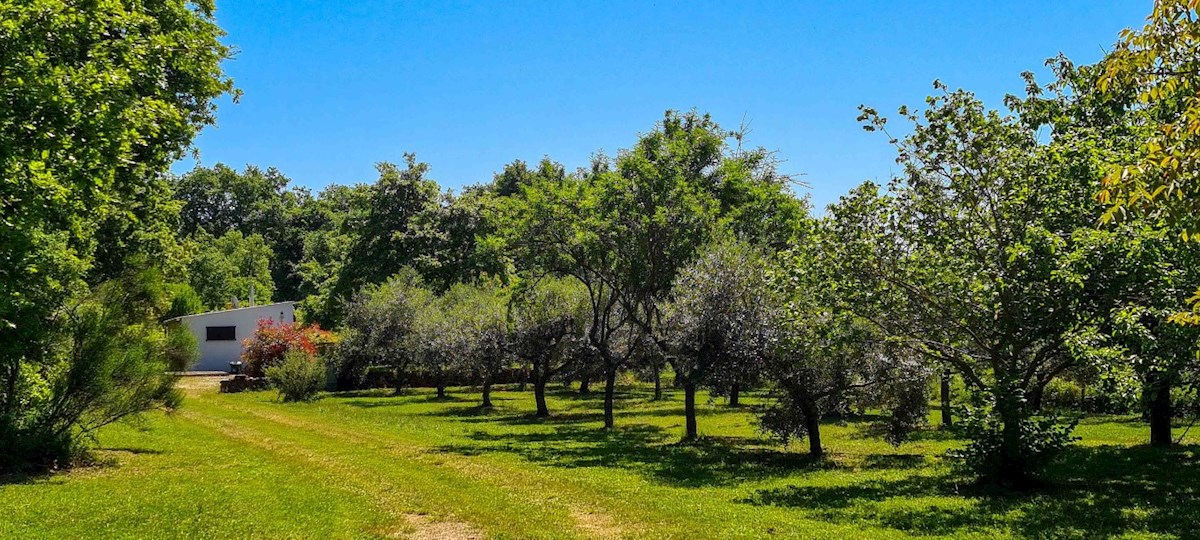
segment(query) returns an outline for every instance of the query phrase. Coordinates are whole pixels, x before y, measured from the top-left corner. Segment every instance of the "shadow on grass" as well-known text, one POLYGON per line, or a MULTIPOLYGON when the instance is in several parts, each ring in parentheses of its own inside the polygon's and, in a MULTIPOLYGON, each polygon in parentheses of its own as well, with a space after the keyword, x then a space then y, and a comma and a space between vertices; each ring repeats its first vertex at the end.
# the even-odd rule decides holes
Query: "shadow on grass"
POLYGON ((1200 534, 1200 446, 1165 450, 1146 447, 1074 447, 1047 475, 1051 486, 1035 492, 1019 493, 962 484, 952 474, 916 475, 894 480, 871 480, 836 486, 797 486, 761 491, 742 501, 749 504, 804 508, 832 521, 860 523, 864 521, 914 534, 958 535, 1006 529, 1018 537, 1107 537, 1138 533, 1195 538, 1200 534), (927 498, 940 496, 964 497, 941 502, 927 498))
POLYGON ((13 473, 0 473, 0 487, 11 485, 34 484, 48 482, 52 482, 63 483, 61 479, 55 480, 53 472, 49 472, 13 473))
MULTIPOLYGON (((905 442, 922 441, 949 441, 960 440, 962 436, 958 429, 953 427, 935 426, 926 426, 906 434, 905 442)), ((854 425, 854 429, 849 433, 849 437, 859 440, 877 440, 884 439, 888 430, 888 426, 882 422, 874 422, 870 423, 861 423, 854 425)))
POLYGON ((555 430, 532 433, 489 433, 477 431, 467 436, 476 443, 464 445, 448 445, 437 448, 440 452, 470 455, 508 451, 540 465, 563 467, 613 467, 636 471, 654 480, 675 486, 694 487, 737 484, 744 481, 791 475, 799 471, 824 469, 835 466, 830 461, 813 459, 804 454, 792 453, 754 446, 758 441, 735 437, 710 437, 687 443, 678 443, 675 435, 659 427, 646 424, 623 425, 611 431, 601 430, 591 425, 579 425, 576 418, 558 418, 549 420, 516 418, 511 420, 554 424, 555 430))
POLYGON ((67 468, 54 468, 40 469, 36 468, 22 471, 0 473, 0 487, 7 485, 52 483, 50 484, 61 484, 67 482, 67 478, 59 473, 71 471, 102 470, 121 466, 117 454, 127 454, 136 456, 165 454, 164 450, 127 446, 100 446, 92 448, 75 458, 74 462, 67 468))

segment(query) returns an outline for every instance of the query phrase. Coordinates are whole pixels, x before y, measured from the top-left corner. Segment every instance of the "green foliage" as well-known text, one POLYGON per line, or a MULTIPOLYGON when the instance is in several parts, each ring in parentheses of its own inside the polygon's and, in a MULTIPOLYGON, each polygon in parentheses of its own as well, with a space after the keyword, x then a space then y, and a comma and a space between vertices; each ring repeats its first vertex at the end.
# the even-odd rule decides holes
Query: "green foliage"
POLYGON ((544 157, 539 163, 536 170, 530 169, 524 161, 516 160, 504 166, 503 170, 495 175, 492 183, 489 187, 497 196, 504 197, 519 196, 524 189, 531 187, 541 182, 561 182, 565 180, 567 175, 563 165, 552 160, 548 157, 544 157))
POLYGON ((166 341, 164 351, 164 355, 168 371, 177 372, 189 370, 200 359, 200 351, 198 342, 190 330, 181 324, 169 324, 166 329, 166 341))
POLYGON ((970 441, 964 448, 953 451, 949 454, 958 460, 963 470, 987 480, 1002 482, 1018 488, 1031 488, 1031 479, 1040 476, 1051 462, 1060 457, 1069 444, 1080 439, 1071 435, 1075 425, 1074 421, 1066 423, 1055 417, 1024 417, 1016 421, 1015 426, 1001 421, 1001 416, 988 411, 986 406, 966 409, 961 427, 963 435, 970 441), (1012 468, 1014 461, 1020 463, 1020 474, 1014 477, 1012 468), (1015 431, 1017 443, 1008 439, 1015 431), (1013 448, 1019 453, 1016 457, 1011 454, 1013 448), (1014 484, 1014 478, 1020 480, 1014 484))
POLYGON ((567 369, 583 342, 586 321, 590 310, 587 301, 587 293, 576 280, 546 276, 541 278, 521 281, 514 286, 507 309, 509 350, 528 370, 533 383, 538 416, 549 416, 549 410, 546 401, 546 386, 552 378, 567 369))
POLYGON ((774 336, 774 326, 780 304, 768 289, 767 262, 763 254, 742 242, 724 241, 704 248, 696 259, 679 272, 669 298, 661 307, 663 318, 658 332, 677 380, 683 387, 688 405, 685 410, 686 438, 693 439, 698 435, 694 400, 697 387, 704 386, 725 388, 753 378, 760 370, 774 336))
MULTIPOLYGON (((1025 459, 1053 453, 1032 452, 1023 434, 1035 409, 1026 398, 1038 395, 1048 382, 1082 362, 1075 345, 1105 320, 1120 297, 1120 243, 1112 233, 1093 230, 1101 209, 1087 199, 1099 183, 1101 157, 1107 152, 1086 132, 1064 130, 1047 142, 1039 141, 1034 120, 987 110, 974 96, 961 90, 928 98, 925 112, 918 114, 902 108, 900 113, 914 123, 914 133, 896 142, 904 174, 892 182, 887 195, 879 195, 875 186, 863 186, 832 208, 834 237, 857 284, 847 288, 847 307, 861 313, 892 340, 962 374, 970 392, 986 396, 988 414, 1006 430, 1001 445, 982 444, 978 449, 1002 451, 1002 483, 1024 483, 1041 462, 1025 459)), ((883 130, 886 121, 871 110, 863 109, 868 130, 883 130)))
POLYGON ((455 284, 439 300, 448 323, 457 328, 453 348, 457 362, 483 386, 483 407, 491 407, 490 392, 492 383, 509 361, 506 310, 508 302, 508 291, 488 281, 477 285, 455 284))
POLYGON ((426 178, 429 168, 428 164, 418 162, 414 154, 405 154, 406 168, 402 169, 391 163, 378 163, 379 178, 369 189, 365 211, 344 225, 356 232, 346 253, 346 260, 338 275, 326 307, 335 321, 342 316, 341 304, 355 291, 368 283, 381 283, 404 267, 413 265, 415 257, 427 250, 427 239, 419 233, 424 213, 437 203, 440 191, 436 182, 426 178))
POLYGON ((312 401, 318 396, 318 392, 324 387, 326 378, 326 364, 316 355, 311 352, 300 349, 287 350, 280 362, 266 368, 265 375, 274 387, 278 389, 280 396, 284 402, 295 402, 312 401))
MULTIPOLYGON (((0 276, 0 427, 7 445, 44 435, 56 449, 76 440, 69 426, 84 413, 50 414, 54 428, 31 427, 29 414, 45 404, 31 401, 29 392, 56 392, 74 387, 45 389, 48 380, 58 381, 71 346, 64 337, 76 331, 62 314, 87 301, 87 285, 117 277, 128 262, 121 259, 140 255, 169 260, 156 251, 169 248, 171 203, 161 188, 160 176, 188 148, 199 129, 214 122, 214 100, 232 90, 232 83, 222 72, 219 62, 231 55, 213 18, 213 3, 176 0, 143 4, 84 4, 47 0, 0 4, 0 91, 5 104, 0 110, 0 235, 0 276), (96 256, 101 241, 106 251, 96 256)), ((9 462, 30 457, 27 451, 2 452, 9 462)), ((91 411, 95 396, 81 396, 82 408, 91 411)), ((96 314, 92 321, 114 319, 96 314)))
POLYGON ((288 189, 289 179, 273 167, 265 170, 249 165, 241 172, 219 163, 211 168, 199 167, 171 181, 179 207, 178 229, 181 236, 192 237, 205 233, 220 237, 235 231, 247 236, 260 235, 273 252, 269 262, 271 278, 278 290, 277 296, 288 299, 299 298, 302 281, 297 269, 304 259, 305 238, 312 232, 331 229, 333 225, 315 198, 304 188, 288 189))
POLYGON ((166 373, 189 355, 188 344, 172 331, 164 333, 157 323, 168 301, 160 273, 151 268, 132 268, 118 279, 98 285, 91 293, 60 311, 53 327, 61 330, 57 347, 37 364, 22 362, 18 376, 5 381, 5 414, 0 417, 0 470, 67 466, 84 451, 90 438, 98 428, 156 407, 175 408, 181 396, 173 388, 176 377, 166 373))
POLYGON ((470 333, 451 315, 453 307, 448 305, 444 296, 431 301, 418 304, 414 312, 411 328, 404 340, 404 347, 411 359, 411 370, 432 382, 439 390, 439 397, 444 397, 444 390, 450 381, 470 372, 473 366, 465 362, 465 353, 471 344, 470 333))
POLYGON ((271 278, 270 263, 274 254, 262 236, 257 234, 245 235, 239 231, 233 231, 216 238, 203 232, 193 237, 191 243, 196 254, 189 265, 190 283, 205 305, 212 309, 232 308, 232 299, 237 298, 241 304, 248 305, 251 287, 254 287, 256 303, 269 303, 274 291, 274 283, 271 278))
POLYGON ((313 224, 302 238, 300 262, 294 267, 294 274, 299 282, 298 293, 303 297, 301 308, 310 320, 329 327, 335 326, 338 304, 334 299, 335 290, 350 249, 356 236, 354 225, 362 220, 370 193, 370 186, 360 184, 353 186, 332 185, 322 190, 312 203, 305 206, 305 221, 313 224))
POLYGON ((1197 4, 1189 0, 1158 0, 1142 29, 1121 31, 1120 40, 1099 66, 1101 73, 1096 85, 1101 93, 1124 96, 1131 93, 1144 114, 1142 121, 1147 122, 1147 129, 1142 130, 1139 150, 1118 162, 1114 162, 1099 194, 1100 201, 1109 205, 1106 220, 1131 214, 1163 217, 1182 230, 1185 239, 1197 232, 1195 217, 1200 199, 1200 186, 1196 173, 1200 155, 1200 99, 1196 96, 1200 83, 1200 73, 1195 68, 1195 59, 1200 53, 1200 22, 1197 18, 1197 4))
POLYGON ((188 284, 184 283, 182 284, 173 284, 168 286, 171 297, 171 302, 169 307, 164 315, 165 318, 171 318, 200 313, 206 309, 203 301, 195 290, 188 284))
POLYGON ((1052 411, 1077 410, 1082 410, 1083 404, 1083 390, 1080 384, 1073 381, 1057 379, 1050 382, 1044 390, 1043 406, 1052 411))
POLYGON ((399 381, 399 375, 407 371, 416 354, 410 347, 417 315, 427 305, 435 301, 433 293, 424 287, 424 283, 413 269, 404 269, 382 285, 363 287, 348 304, 343 337, 333 354, 339 388, 355 388, 362 380, 368 368, 386 366, 395 372, 399 381))

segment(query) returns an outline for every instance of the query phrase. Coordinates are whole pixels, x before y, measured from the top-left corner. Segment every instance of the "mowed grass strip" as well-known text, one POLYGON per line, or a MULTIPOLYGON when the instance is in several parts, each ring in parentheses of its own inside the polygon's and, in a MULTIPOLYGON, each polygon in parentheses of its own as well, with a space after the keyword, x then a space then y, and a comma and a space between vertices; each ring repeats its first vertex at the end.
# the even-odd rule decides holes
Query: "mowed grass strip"
POLYGON ((437 400, 427 391, 346 393, 307 404, 278 404, 272 391, 224 396, 205 388, 191 388, 184 409, 173 416, 153 415, 145 427, 115 426, 100 435, 101 454, 115 463, 0 486, 0 538, 433 538, 747 538, 1068 537, 1187 538, 1200 528, 1200 480, 1194 446, 1163 452, 1138 446, 1146 437, 1145 425, 1130 417, 1085 418, 1077 432, 1084 440, 1051 474, 1054 486, 1033 495, 993 493, 970 486, 953 473, 943 454, 960 443, 947 432, 929 430, 896 449, 874 436, 869 419, 828 422, 823 432, 832 456, 818 463, 761 438, 748 411, 702 400, 700 427, 705 439, 695 444, 677 444, 682 431, 681 402, 675 395, 656 403, 642 387, 622 393, 615 432, 600 430, 599 397, 559 391, 551 396, 552 419, 536 419, 529 392, 498 391, 494 410, 479 409, 475 394, 460 388, 447 400, 437 400))

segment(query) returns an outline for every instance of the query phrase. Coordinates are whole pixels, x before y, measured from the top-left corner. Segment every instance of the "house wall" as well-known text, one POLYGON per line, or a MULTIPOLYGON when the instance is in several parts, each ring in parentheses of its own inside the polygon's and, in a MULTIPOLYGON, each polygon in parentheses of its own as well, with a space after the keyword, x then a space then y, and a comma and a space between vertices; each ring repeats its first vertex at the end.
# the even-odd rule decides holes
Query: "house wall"
POLYGON ((278 323, 294 323, 295 319, 293 304, 291 302, 250 307, 181 317, 178 322, 187 326, 196 339, 200 350, 200 360, 191 369, 197 371, 228 371, 230 362, 239 360, 244 349, 244 341, 253 335, 259 320, 269 318, 278 323), (207 341, 207 327, 220 327, 223 326, 235 326, 234 341, 207 341))

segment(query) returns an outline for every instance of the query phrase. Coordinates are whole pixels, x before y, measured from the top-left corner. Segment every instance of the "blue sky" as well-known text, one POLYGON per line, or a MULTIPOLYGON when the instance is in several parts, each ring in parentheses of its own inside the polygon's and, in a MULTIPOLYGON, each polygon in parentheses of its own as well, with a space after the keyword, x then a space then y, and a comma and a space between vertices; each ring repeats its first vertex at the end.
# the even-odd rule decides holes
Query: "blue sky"
MULTIPOLYGON (((640 132, 649 131, 667 108, 704 110, 728 128, 750 121, 749 144, 778 151, 784 172, 804 175, 815 204, 823 206, 865 179, 886 180, 895 169, 894 153, 882 135, 863 132, 855 120, 859 103, 890 113, 901 104, 919 105, 935 80, 974 91, 995 107, 1005 94, 1022 91, 1021 70, 1043 73, 1042 60, 1061 52, 1081 63, 1097 61, 1122 28, 1139 25, 1151 8, 1150 0, 764 2, 447 2, 218 0, 218 20, 239 52, 225 67, 245 94, 239 104, 220 103, 218 128, 209 128, 197 139, 202 164, 275 166, 298 184, 318 189, 331 183, 374 182, 376 161, 400 162, 405 151, 432 165, 431 176, 446 188, 484 182, 513 158, 535 161, 547 154, 572 169, 585 164, 592 152, 630 147, 640 132)), ((190 158, 174 166, 179 173, 194 166, 190 158)))

